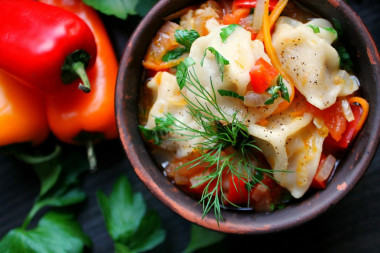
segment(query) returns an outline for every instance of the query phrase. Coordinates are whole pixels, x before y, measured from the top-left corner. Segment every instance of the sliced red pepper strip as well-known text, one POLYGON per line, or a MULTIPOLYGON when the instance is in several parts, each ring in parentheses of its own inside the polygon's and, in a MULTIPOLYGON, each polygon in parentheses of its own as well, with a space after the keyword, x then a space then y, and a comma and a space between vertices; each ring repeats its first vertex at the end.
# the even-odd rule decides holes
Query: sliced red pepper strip
MULTIPOLYGON (((257 0, 234 0, 233 5, 237 7, 254 8, 256 7, 257 0)), ((269 3, 269 10, 272 11, 274 9, 278 2, 278 0, 270 0, 269 3)))
POLYGON ((60 87, 72 82, 79 77, 84 78, 81 89, 88 93, 90 88, 85 76, 86 72, 84 69, 88 69, 94 65, 96 59, 97 51, 95 39, 90 29, 83 20, 74 14, 60 8, 29 0, 0 0, 0 5, 1 15, 0 20, 1 24, 0 29, 0 68, 4 70, 11 75, 16 77, 25 84, 33 88, 37 88, 47 93, 51 93, 60 87))

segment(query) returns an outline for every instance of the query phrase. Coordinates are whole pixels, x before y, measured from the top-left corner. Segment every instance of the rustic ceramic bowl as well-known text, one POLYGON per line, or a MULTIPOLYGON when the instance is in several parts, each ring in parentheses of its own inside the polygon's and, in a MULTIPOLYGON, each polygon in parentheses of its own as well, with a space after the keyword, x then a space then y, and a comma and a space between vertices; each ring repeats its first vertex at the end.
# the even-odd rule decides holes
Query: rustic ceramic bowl
POLYGON ((193 199, 182 192, 168 181, 152 159, 140 135, 138 127, 138 97, 144 71, 142 63, 147 48, 157 31, 164 22, 164 17, 194 3, 194 0, 161 0, 148 14, 142 21, 133 34, 126 46, 121 61, 116 90, 116 109, 117 121, 121 140, 127 155, 137 174, 155 196, 171 209, 189 221, 211 229, 229 233, 250 234, 266 233, 283 230, 306 222, 324 212, 344 197, 354 186, 362 176, 371 162, 379 142, 380 108, 380 61, 378 52, 370 35, 360 19, 342 0, 299 0, 303 5, 327 19, 337 18, 341 23, 345 32, 343 39, 353 59, 357 76, 361 83, 361 93, 370 103, 370 111, 366 124, 346 154, 326 189, 307 196, 281 210, 268 214, 248 212, 225 211, 221 212, 226 221, 218 225, 212 213, 202 219, 202 207, 193 199))

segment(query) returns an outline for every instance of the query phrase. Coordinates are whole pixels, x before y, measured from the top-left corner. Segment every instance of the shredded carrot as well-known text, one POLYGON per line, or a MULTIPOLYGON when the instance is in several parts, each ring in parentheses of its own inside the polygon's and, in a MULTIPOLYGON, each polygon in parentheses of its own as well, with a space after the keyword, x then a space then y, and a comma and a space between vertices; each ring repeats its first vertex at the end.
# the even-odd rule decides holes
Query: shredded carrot
POLYGON ((355 136, 362 127, 368 115, 369 111, 369 106, 368 102, 364 99, 360 97, 351 97, 347 99, 350 104, 353 103, 357 103, 362 107, 363 111, 363 112, 359 121, 355 129, 354 136, 355 136))
POLYGON ((283 69, 281 64, 273 47, 272 42, 269 25, 269 1, 265 1, 264 15, 263 20, 263 27, 262 27, 264 38, 264 43, 266 51, 274 67, 277 69, 284 79, 286 79, 290 85, 292 90, 290 96, 290 103, 286 101, 282 102, 278 107, 273 114, 276 114, 281 112, 288 108, 294 97, 295 91, 294 87, 294 83, 291 78, 287 75, 286 71, 283 69))
MULTIPOLYGON (((280 0, 276 5, 269 17, 269 30, 271 30, 278 18, 279 17, 286 6, 288 2, 288 0, 280 0)), ((257 39, 261 41, 263 41, 264 40, 263 29, 261 29, 256 38, 257 39)))

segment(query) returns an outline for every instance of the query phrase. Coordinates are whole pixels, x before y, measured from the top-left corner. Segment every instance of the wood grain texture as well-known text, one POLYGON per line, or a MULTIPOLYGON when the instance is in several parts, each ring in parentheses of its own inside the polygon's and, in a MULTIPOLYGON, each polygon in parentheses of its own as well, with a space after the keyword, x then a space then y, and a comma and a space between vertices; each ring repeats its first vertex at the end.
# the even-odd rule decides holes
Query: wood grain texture
MULTIPOLYGON (((301 226, 275 234, 255 236, 244 236, 230 235, 224 240, 221 252, 234 252, 241 250, 273 252, 277 251, 286 252, 380 252, 380 153, 379 148, 375 157, 366 173, 353 190, 334 207, 319 217, 301 226)), ((183 219, 161 204, 146 188, 139 180, 133 171, 126 157, 119 141, 109 141, 95 147, 99 162, 99 171, 94 174, 88 174, 84 181, 84 188, 88 195, 88 199, 81 209, 78 218, 85 231, 91 238, 94 244, 93 252, 100 253, 114 252, 112 242, 108 235, 96 201, 96 190, 100 189, 109 193, 114 182, 119 175, 125 174, 131 182, 134 190, 142 192, 149 207, 158 211, 168 235, 166 241, 152 252, 180 252, 188 244, 190 223, 183 219)), ((38 180, 29 167, 7 156, 0 156, 0 238, 11 228, 20 226, 38 193, 38 180)), ((370 0, 356 1, 350 0, 349 3, 362 19, 369 30, 378 46, 380 45, 380 0, 370 0)), ((124 46, 139 19, 131 16, 126 22, 110 17, 102 16, 113 42, 117 54, 120 58, 124 46)))

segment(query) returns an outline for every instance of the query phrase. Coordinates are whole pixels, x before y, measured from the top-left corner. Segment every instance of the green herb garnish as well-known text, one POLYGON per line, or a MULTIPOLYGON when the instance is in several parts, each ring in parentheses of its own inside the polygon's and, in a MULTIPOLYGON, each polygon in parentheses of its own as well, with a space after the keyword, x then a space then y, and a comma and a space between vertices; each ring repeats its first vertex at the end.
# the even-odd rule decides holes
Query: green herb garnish
POLYGON ((176 30, 174 35, 176 40, 179 44, 184 46, 188 53, 190 50, 191 46, 195 40, 199 38, 200 36, 198 32, 194 30, 176 30))
POLYGON ((164 241, 166 235, 165 231, 161 229, 161 222, 156 212, 151 211, 147 211, 145 202, 141 193, 133 193, 132 188, 126 177, 123 176, 118 178, 113 187, 113 189, 108 198, 103 192, 99 191, 97 193, 97 200, 104 218, 108 232, 115 244, 115 248, 117 253, 143 252, 152 249, 164 241))
POLYGON ((184 53, 190 52, 190 50, 191 46, 196 39, 200 37, 199 33, 197 31, 193 30, 179 30, 179 29, 175 31, 174 36, 177 42, 178 43, 183 46, 167 52, 162 58, 162 61, 166 62, 180 58, 184 53))
POLYGON ((338 46, 336 49, 339 55, 340 68, 345 70, 349 72, 352 72, 353 67, 353 63, 351 59, 349 54, 344 46, 338 46))
POLYGON ((329 27, 323 27, 323 29, 334 34, 334 35, 338 36, 338 32, 333 28, 329 27))
POLYGON ((173 50, 169 51, 162 57, 162 61, 166 62, 180 58, 183 54, 187 52, 186 48, 182 47, 180 47, 173 50))
POLYGON ((283 79, 281 75, 279 75, 277 81, 277 85, 271 87, 266 90, 271 96, 264 104, 267 105, 273 104, 276 99, 280 97, 281 97, 288 102, 290 102, 289 95, 288 91, 283 81, 283 79))
POLYGON ((171 117, 159 117, 155 118, 155 123, 156 125, 154 129, 148 129, 142 126, 138 126, 141 131, 141 132, 147 141, 152 141, 156 145, 160 145, 162 141, 162 138, 168 133, 168 129, 174 124, 173 120, 171 120, 171 117))
POLYGON ((308 27, 310 27, 316 35, 316 33, 320 33, 320 29, 319 26, 313 25, 308 25, 308 27))
POLYGON ((238 118, 238 110, 231 115, 224 112, 218 104, 215 89, 210 78, 211 91, 205 88, 200 82, 194 69, 194 60, 190 58, 186 58, 179 66, 180 71, 177 71, 177 81, 179 86, 182 91, 181 93, 187 103, 187 108, 190 114, 200 127, 195 129, 179 120, 169 113, 164 116, 166 122, 174 122, 164 131, 184 136, 183 139, 173 140, 180 141, 193 139, 201 137, 202 142, 196 144, 194 150, 200 155, 196 159, 179 167, 186 166, 190 169, 200 165, 205 167, 205 173, 197 179, 199 184, 192 186, 196 187, 200 185, 205 185, 200 201, 204 211, 204 216, 213 209, 217 221, 223 220, 221 213, 221 203, 229 203, 234 206, 237 206, 227 200, 222 187, 222 175, 227 171, 241 180, 251 189, 260 182, 263 174, 272 174, 273 170, 265 169, 254 166, 256 158, 254 153, 260 151, 256 145, 254 139, 249 135, 247 127, 238 118), (195 95, 195 102, 186 96, 183 90, 186 88, 186 93, 195 95), (232 153, 225 152, 226 148, 235 150, 232 153), (256 171, 260 171, 261 178, 256 176, 256 171))
POLYGON ((201 63, 200 63, 203 68, 203 66, 204 60, 206 56, 208 50, 209 51, 215 56, 215 57, 220 75, 221 75, 221 79, 223 82, 224 72, 224 67, 229 64, 229 61, 220 54, 216 49, 212 47, 209 47, 205 49, 204 54, 202 58, 201 63))
POLYGON ((220 36, 221 38, 223 43, 225 43, 228 37, 234 32, 236 28, 240 26, 241 25, 234 24, 230 24, 232 25, 228 25, 228 26, 221 29, 222 33, 221 31, 220 36))
POLYGON ((240 96, 238 93, 228 90, 219 89, 218 92, 221 96, 226 96, 236 98, 241 100, 244 101, 244 96, 240 96))

